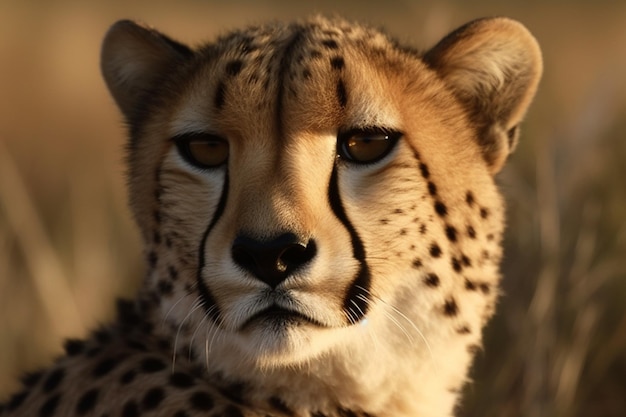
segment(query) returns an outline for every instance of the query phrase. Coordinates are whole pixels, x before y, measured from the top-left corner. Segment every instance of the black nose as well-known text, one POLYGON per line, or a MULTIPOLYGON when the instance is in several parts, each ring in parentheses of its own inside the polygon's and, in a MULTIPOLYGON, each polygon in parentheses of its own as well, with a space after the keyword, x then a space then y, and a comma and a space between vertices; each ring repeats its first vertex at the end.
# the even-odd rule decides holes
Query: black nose
POLYGON ((316 255, 316 245, 313 239, 304 242, 292 233, 285 233, 273 239, 260 241, 243 235, 236 237, 232 247, 232 257, 235 263, 252 274, 260 280, 275 288, 291 274, 311 260, 316 255))

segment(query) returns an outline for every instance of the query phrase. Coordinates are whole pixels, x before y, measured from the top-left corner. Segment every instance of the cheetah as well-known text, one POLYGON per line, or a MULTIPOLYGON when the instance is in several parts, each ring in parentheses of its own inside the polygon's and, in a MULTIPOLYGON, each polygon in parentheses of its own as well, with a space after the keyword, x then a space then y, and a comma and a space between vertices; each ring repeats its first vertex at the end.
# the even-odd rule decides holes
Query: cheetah
POLYGON ((454 31, 424 53, 400 44, 379 30, 335 18, 315 17, 292 23, 274 23, 236 31, 193 49, 155 30, 130 21, 119 21, 110 28, 102 45, 101 64, 104 79, 128 126, 128 168, 130 207, 144 239, 147 274, 135 300, 118 302, 118 318, 85 338, 65 341, 65 354, 45 370, 24 375, 23 388, 3 405, 3 416, 156 416, 441 417, 455 414, 474 354, 480 349, 482 329, 493 314, 498 297, 504 203, 493 178, 518 142, 519 125, 536 91, 543 65, 537 42, 522 24, 504 17, 475 20, 454 31))

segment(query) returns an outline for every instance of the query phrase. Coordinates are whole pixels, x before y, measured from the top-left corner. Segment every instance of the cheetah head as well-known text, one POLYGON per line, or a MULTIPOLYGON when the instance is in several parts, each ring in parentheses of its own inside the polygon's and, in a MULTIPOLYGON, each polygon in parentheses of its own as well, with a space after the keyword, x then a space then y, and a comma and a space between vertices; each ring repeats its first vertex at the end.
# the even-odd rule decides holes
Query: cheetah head
POLYGON ((109 31, 102 50, 102 69, 108 86, 129 127, 128 163, 131 206, 146 245, 150 272, 144 289, 156 317, 170 326, 178 342, 185 341, 208 360, 229 358, 242 366, 282 366, 341 356, 345 362, 365 351, 428 357, 440 350, 467 358, 480 342, 481 329, 492 313, 497 295, 503 205, 493 180, 517 141, 517 128, 535 92, 541 70, 540 52, 534 39, 519 23, 503 18, 477 20, 453 32, 425 54, 402 47, 379 31, 337 20, 313 19, 294 24, 253 27, 192 49, 146 27, 127 21, 118 22, 109 31))

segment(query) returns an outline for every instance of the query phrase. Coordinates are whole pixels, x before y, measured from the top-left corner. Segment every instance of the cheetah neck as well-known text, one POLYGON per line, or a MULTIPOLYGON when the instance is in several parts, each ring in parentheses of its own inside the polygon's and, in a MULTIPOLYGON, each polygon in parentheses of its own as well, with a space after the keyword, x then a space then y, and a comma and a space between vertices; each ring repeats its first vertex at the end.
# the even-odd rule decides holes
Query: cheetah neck
MULTIPOLYGON (((207 362, 204 342, 196 334, 195 355, 189 356, 189 346, 194 346, 193 333, 183 331, 173 335, 173 328, 162 327, 163 318, 153 318, 158 338, 176 339, 175 344, 178 348, 178 353, 168 352, 169 357, 177 357, 177 366, 187 366, 198 371, 206 381, 232 400, 253 409, 265 410, 274 415, 277 409, 287 415, 306 416, 320 415, 333 416, 345 415, 348 410, 356 415, 385 416, 450 416, 458 394, 449 382, 464 378, 466 364, 436 362, 431 352, 419 340, 397 340, 397 333, 391 332, 385 323, 378 323, 376 318, 369 319, 366 325, 372 328, 368 331, 355 331, 355 335, 348 344, 338 346, 306 362, 282 366, 260 367, 242 358, 231 347, 212 343, 210 356, 207 362)), ((448 348, 442 347, 437 358, 454 357, 453 352, 445 352, 448 348)))

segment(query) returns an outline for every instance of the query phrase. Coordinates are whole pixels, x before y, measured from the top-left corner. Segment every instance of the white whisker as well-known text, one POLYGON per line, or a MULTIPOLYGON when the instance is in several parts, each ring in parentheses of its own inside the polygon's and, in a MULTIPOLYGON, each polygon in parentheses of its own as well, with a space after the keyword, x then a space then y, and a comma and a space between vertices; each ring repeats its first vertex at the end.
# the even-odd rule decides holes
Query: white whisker
MULTIPOLYGON (((431 360, 434 360, 433 352, 428 341, 424 335, 411 319, 410 319, 396 307, 370 291, 358 285, 358 288, 367 293, 370 297, 374 298, 382 303, 386 306, 390 308, 392 312, 396 314, 406 321, 411 327, 419 336, 425 345, 429 353, 431 360)), ((409 337, 404 326, 401 326, 399 322, 389 314, 389 311, 384 314, 393 322, 409 337)))
POLYGON ((192 315, 194 311, 201 307, 204 304, 200 298, 197 298, 192 305, 192 307, 184 318, 179 325, 176 333, 173 350, 172 367, 172 372, 176 371, 175 370, 176 356, 177 352, 178 340, 180 333, 185 322, 192 315))
POLYGON ((179 303, 187 297, 191 295, 191 294, 184 292, 186 293, 182 296, 169 308, 162 321, 162 325, 166 325, 165 324, 169 316, 172 312, 178 305, 179 303))

